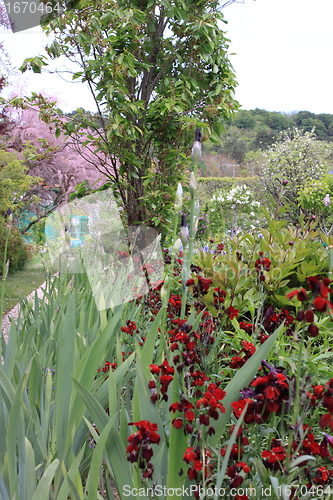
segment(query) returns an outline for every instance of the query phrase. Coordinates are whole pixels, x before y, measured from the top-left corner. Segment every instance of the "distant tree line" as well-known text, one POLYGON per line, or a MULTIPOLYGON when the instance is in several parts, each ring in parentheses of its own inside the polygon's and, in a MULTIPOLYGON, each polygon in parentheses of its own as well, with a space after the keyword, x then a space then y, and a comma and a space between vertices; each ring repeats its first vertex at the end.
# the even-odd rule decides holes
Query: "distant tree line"
POLYGON ((219 143, 207 143, 205 148, 206 162, 207 166, 216 163, 216 155, 219 155, 219 165, 225 164, 229 166, 230 174, 232 169, 231 165, 234 163, 239 166, 243 165, 246 160, 246 155, 252 151, 264 151, 277 141, 280 132, 295 128, 301 129, 306 132, 312 132, 314 129, 315 138, 320 141, 333 142, 333 114, 324 113, 318 114, 307 111, 301 111, 293 113, 272 112, 257 108, 253 110, 241 110, 235 113, 233 118, 225 126, 225 131, 221 136, 219 143), (215 161, 211 160, 215 156, 215 161))

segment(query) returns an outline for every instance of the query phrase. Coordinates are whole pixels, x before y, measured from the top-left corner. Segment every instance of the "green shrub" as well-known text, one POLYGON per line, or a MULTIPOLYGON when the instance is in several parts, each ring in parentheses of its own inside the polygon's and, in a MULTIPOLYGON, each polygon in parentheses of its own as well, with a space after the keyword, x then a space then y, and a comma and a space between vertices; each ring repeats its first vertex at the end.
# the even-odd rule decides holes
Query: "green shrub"
POLYGON ((321 230, 326 234, 330 234, 333 229, 333 207, 332 203, 333 195, 333 176, 329 174, 319 180, 313 181, 312 179, 307 181, 299 192, 299 203, 302 209, 306 212, 308 212, 307 215, 311 214, 315 216, 321 230))
MULTIPOLYGON (((14 272, 23 269, 27 262, 30 256, 28 247, 19 231, 16 227, 12 226, 9 237, 8 244, 7 252, 7 256, 6 260, 10 259, 9 260, 9 272, 14 272)), ((1 267, 3 262, 4 254, 5 243, 6 235, 5 224, 3 221, 0 225, 0 259, 1 267)), ((2 267, 1 270, 2 273, 2 267)))
POLYGON ((196 194, 201 204, 209 201, 215 192, 219 190, 230 189, 236 185, 245 184, 246 186, 253 187, 258 183, 257 177, 212 177, 208 178, 198 178, 197 180, 198 186, 196 194))

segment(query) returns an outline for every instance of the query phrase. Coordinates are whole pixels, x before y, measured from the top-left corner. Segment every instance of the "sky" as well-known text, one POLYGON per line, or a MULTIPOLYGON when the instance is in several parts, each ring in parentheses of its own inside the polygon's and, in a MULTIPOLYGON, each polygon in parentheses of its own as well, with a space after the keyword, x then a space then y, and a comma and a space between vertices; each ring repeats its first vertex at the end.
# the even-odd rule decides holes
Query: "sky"
MULTIPOLYGON (((332 22, 333 16, 333 0, 265 0, 247 0, 227 6, 223 11, 227 23, 222 25, 230 44, 229 49, 230 59, 235 70, 238 83, 235 96, 244 109, 260 108, 271 111, 294 112, 305 110, 315 113, 333 113, 333 66, 332 62, 333 38, 332 22)), ((58 98, 60 107, 65 111, 71 111, 81 106, 87 109, 95 110, 93 100, 86 86, 80 83, 70 83, 55 74, 47 75, 35 75, 27 72, 15 82, 17 86, 25 89, 25 93, 42 91, 58 98)), ((0 37, 15 66, 19 67, 25 58, 41 54, 48 40, 39 27, 13 34, 8 31, 0 30, 0 37)), ((64 70, 64 65, 57 62, 56 66, 64 70)))

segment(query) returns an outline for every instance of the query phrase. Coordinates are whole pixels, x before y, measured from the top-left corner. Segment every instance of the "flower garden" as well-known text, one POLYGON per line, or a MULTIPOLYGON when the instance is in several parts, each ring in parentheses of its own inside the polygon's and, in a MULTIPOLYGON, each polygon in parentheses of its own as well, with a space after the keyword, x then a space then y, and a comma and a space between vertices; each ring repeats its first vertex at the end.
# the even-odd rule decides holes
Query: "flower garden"
MULTIPOLYGON (((204 247, 194 240, 198 219, 196 196, 196 168, 198 159, 194 148, 194 166, 189 185, 190 199, 189 228, 184 216, 180 233, 182 248, 178 243, 178 219, 182 206, 182 190, 177 189, 172 244, 163 250, 165 275, 162 280, 151 282, 154 265, 144 266, 150 290, 131 301, 106 309, 97 309, 86 273, 49 275, 44 299, 22 304, 22 317, 11 325, 8 344, 2 338, 1 347, 3 362, 0 372, 1 405, 0 410, 0 497, 4 500, 84 500, 154 498, 257 500, 269 498, 285 500, 333 498, 333 397, 331 287, 333 268, 332 238, 318 230, 313 220, 291 224, 281 216, 279 206, 273 216, 261 210, 262 227, 208 238, 204 247)), ((119 252, 115 269, 121 274, 124 252, 119 252)))

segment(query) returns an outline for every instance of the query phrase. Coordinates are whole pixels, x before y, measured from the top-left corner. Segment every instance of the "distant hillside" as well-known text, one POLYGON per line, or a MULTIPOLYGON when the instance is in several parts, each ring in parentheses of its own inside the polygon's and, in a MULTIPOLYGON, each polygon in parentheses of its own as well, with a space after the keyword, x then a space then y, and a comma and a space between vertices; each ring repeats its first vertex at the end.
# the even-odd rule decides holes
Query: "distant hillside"
POLYGON ((267 149, 276 141, 279 133, 284 130, 295 127, 308 131, 313 130, 318 140, 333 143, 333 114, 317 114, 306 111, 301 111, 294 113, 271 112, 259 108, 252 110, 241 110, 237 112, 231 122, 224 124, 225 131, 221 136, 219 144, 205 143, 203 160, 207 168, 201 175, 235 176, 240 175, 248 153, 267 149))

